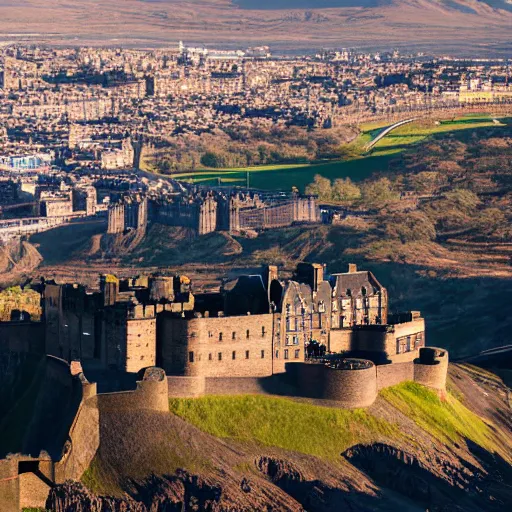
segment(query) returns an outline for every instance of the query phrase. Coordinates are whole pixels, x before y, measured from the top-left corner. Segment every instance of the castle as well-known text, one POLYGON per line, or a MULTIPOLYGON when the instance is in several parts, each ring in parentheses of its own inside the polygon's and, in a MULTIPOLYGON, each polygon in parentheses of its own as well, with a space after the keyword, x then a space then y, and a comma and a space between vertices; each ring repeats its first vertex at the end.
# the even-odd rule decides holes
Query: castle
POLYGON ((224 379, 230 380, 236 392, 237 378, 262 379, 291 374, 291 363, 309 364, 323 357, 326 361, 344 359, 367 361, 375 370, 394 367, 395 375, 403 362, 411 370, 410 364, 420 357, 420 350, 425 347, 425 321, 418 311, 389 314, 387 291, 370 271, 359 270, 351 263, 347 272, 328 275, 323 264, 300 263, 291 279, 282 279, 276 266, 269 265, 259 274, 242 276, 213 293, 194 293, 192 284, 186 276, 152 276, 120 280, 112 275, 101 276, 99 291, 91 291, 80 285, 45 282, 41 289, 44 313, 44 352, 70 362, 78 359, 85 368, 111 375, 134 374, 150 366, 160 366, 174 383, 176 394, 186 393, 186 386, 206 392, 209 384, 213 388, 224 379))
POLYGON ((146 229, 147 220, 165 225, 187 227, 202 235, 217 231, 239 232, 246 230, 270 229, 287 226, 297 223, 318 223, 321 219, 315 196, 301 196, 294 194, 290 197, 265 197, 257 193, 244 193, 240 192, 226 193, 209 190, 197 190, 183 194, 161 194, 148 197, 137 194, 125 194, 114 200, 108 210, 108 234, 121 233, 129 229, 146 229))
POLYGON ((22 426, 16 445, 5 452, 0 462, 0 510, 17 512, 25 507, 44 507, 52 484, 80 478, 91 462, 100 444, 101 415, 138 410, 168 413, 168 397, 257 393, 304 397, 350 408, 371 406, 381 389, 406 381, 416 381, 444 395, 449 355, 444 349, 425 347, 425 323, 419 312, 389 314, 387 292, 371 271, 364 271, 351 264, 347 272, 328 275, 324 264, 300 263, 290 279, 281 278, 277 266, 269 265, 261 273, 242 276, 213 293, 194 293, 191 281, 185 276, 151 276, 120 280, 112 275, 101 276, 99 290, 93 291, 81 285, 44 282, 38 287, 42 301, 43 319, 39 322, 0 322, 0 376, 3 389, 14 389, 20 369, 40 384, 30 386, 36 406, 22 426), (50 412, 59 429, 47 428, 50 412))

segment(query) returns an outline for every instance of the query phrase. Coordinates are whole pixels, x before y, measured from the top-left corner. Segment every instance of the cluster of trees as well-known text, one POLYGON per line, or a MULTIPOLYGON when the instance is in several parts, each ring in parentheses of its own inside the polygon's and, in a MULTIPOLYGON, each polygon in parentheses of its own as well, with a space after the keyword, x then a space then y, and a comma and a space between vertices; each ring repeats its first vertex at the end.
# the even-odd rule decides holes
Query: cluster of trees
POLYGON ((164 146, 154 152, 148 159, 148 163, 163 173, 185 172, 205 168, 225 168, 287 163, 304 163, 327 159, 338 159, 344 156, 343 143, 357 135, 354 131, 345 127, 328 130, 307 131, 305 128, 270 125, 265 127, 260 124, 213 131, 199 135, 187 133, 167 139, 164 146))
POLYGON ((395 186, 389 179, 385 177, 373 180, 369 180, 359 185, 353 182, 348 178, 345 179, 341 178, 332 181, 320 175, 316 175, 313 182, 306 187, 306 193, 316 195, 324 202, 372 210, 379 210, 400 200, 400 194, 395 190, 395 186))

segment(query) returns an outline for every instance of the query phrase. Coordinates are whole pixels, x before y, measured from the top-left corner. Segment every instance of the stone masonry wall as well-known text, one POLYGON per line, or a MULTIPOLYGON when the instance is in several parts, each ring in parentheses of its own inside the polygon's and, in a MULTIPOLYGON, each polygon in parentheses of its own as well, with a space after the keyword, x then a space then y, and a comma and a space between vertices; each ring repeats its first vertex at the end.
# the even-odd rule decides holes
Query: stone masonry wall
POLYGON ((126 361, 126 371, 134 373, 145 367, 154 366, 156 363, 156 317, 151 318, 137 319, 127 321, 126 336, 127 336, 126 361))
POLYGON ((137 389, 133 391, 110 393, 101 394, 97 395, 98 406, 100 414, 105 411, 142 410, 147 409, 155 411, 166 412, 169 410, 168 398, 169 396, 169 386, 163 370, 155 368, 150 368, 145 371, 144 379, 137 382, 137 389), (148 373, 157 371, 157 378, 147 377, 148 373))
POLYGON ((433 388, 437 390, 445 390, 448 366, 448 362, 449 356, 446 350, 433 347, 427 347, 420 349, 420 357, 414 366, 414 380, 422 385, 433 388))
POLYGON ((177 398, 201 396, 205 394, 205 378, 201 376, 193 377, 187 377, 183 376, 179 377, 167 376, 169 396, 177 398))
POLYGON ((272 337, 273 321, 272 314, 264 315, 185 319, 169 316, 162 318, 162 336, 159 341, 162 355, 162 365, 167 373, 190 376, 202 375, 206 377, 256 377, 272 375, 272 337))
POLYGON ((18 464, 16 460, 10 459, 0 460, 0 510, 3 512, 19 512, 20 508, 19 495, 18 464))
MULTIPOLYGON (((100 443, 99 414, 95 390, 91 397, 85 397, 78 411, 69 433, 70 442, 66 446, 62 458, 55 466, 55 482, 61 483, 69 479, 77 480, 81 477, 90 464, 95 455, 100 443)), ((88 384, 87 386, 96 386, 88 384)))
POLYGON ((296 363, 297 367, 294 371, 297 380, 299 392, 302 396, 336 401, 343 407, 352 408, 369 406, 375 401, 377 394, 377 378, 376 368, 372 363, 368 368, 353 370, 332 369, 322 364, 296 363))
POLYGON ((24 473, 19 475, 19 508, 17 512, 26 508, 29 509, 37 509, 45 507, 46 502, 50 489, 49 484, 41 479, 33 473, 24 473))
POLYGON ((402 382, 414 380, 414 364, 411 360, 410 362, 387 364, 389 365, 381 365, 377 366, 377 388, 379 391, 384 388, 396 385, 402 382))

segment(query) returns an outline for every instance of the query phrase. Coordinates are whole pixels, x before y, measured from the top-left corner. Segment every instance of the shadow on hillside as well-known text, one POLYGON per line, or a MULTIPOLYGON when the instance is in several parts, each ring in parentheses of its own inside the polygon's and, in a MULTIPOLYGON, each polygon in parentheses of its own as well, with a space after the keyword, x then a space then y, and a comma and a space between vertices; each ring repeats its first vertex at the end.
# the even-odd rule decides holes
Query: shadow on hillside
MULTIPOLYGON (((369 476, 384 489, 389 489, 400 494, 429 509, 453 509, 469 511, 501 511, 508 501, 509 495, 506 489, 499 489, 495 484, 495 480, 460 458, 461 466, 440 458, 435 463, 435 471, 443 474, 444 478, 428 469, 428 463, 421 462, 414 456, 390 445, 375 443, 371 445, 355 445, 342 454, 350 462, 369 476)), ((494 460, 492 466, 488 466, 487 470, 495 470, 500 462, 494 460)), ((486 457, 492 455, 478 446, 479 451, 486 453, 486 457)))
POLYGON ((37 248, 43 259, 42 265, 54 265, 67 263, 75 257, 85 261, 86 255, 83 253, 90 248, 91 237, 95 235, 105 233, 107 228, 106 218, 92 218, 94 219, 82 220, 74 222, 43 232, 32 235, 29 240, 31 244, 37 245, 37 248))

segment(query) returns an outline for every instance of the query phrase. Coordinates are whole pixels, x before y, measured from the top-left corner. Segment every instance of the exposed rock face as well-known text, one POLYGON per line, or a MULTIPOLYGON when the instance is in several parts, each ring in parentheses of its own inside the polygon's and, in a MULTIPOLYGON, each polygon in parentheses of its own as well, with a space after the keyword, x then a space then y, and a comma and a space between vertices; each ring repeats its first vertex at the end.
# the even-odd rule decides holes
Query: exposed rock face
POLYGON ((48 509, 57 512, 129 512, 180 512, 184 510, 193 511, 210 511, 229 510, 219 504, 223 490, 217 486, 210 486, 198 476, 191 475, 184 471, 180 471, 173 477, 161 477, 153 475, 142 482, 133 482, 133 498, 127 495, 122 498, 118 498, 107 496, 98 496, 90 492, 79 482, 70 482, 54 487, 51 491, 46 505, 48 509))
POLYGON ((491 490, 495 478, 483 472, 469 463, 461 461, 459 465, 437 456, 433 457, 428 467, 413 455, 389 445, 381 443, 376 443, 369 445, 355 445, 343 453, 344 457, 376 481, 379 485, 384 486, 410 498, 416 502, 423 504, 431 510, 441 510, 448 506, 452 510, 500 510, 505 504, 504 498, 493 495, 491 490))
POLYGON ((147 508, 143 504, 137 503, 129 497, 123 498, 118 498, 101 496, 97 496, 89 491, 80 482, 69 482, 52 488, 46 504, 47 509, 57 512, 101 512, 105 511, 120 512, 147 512, 147 508))

